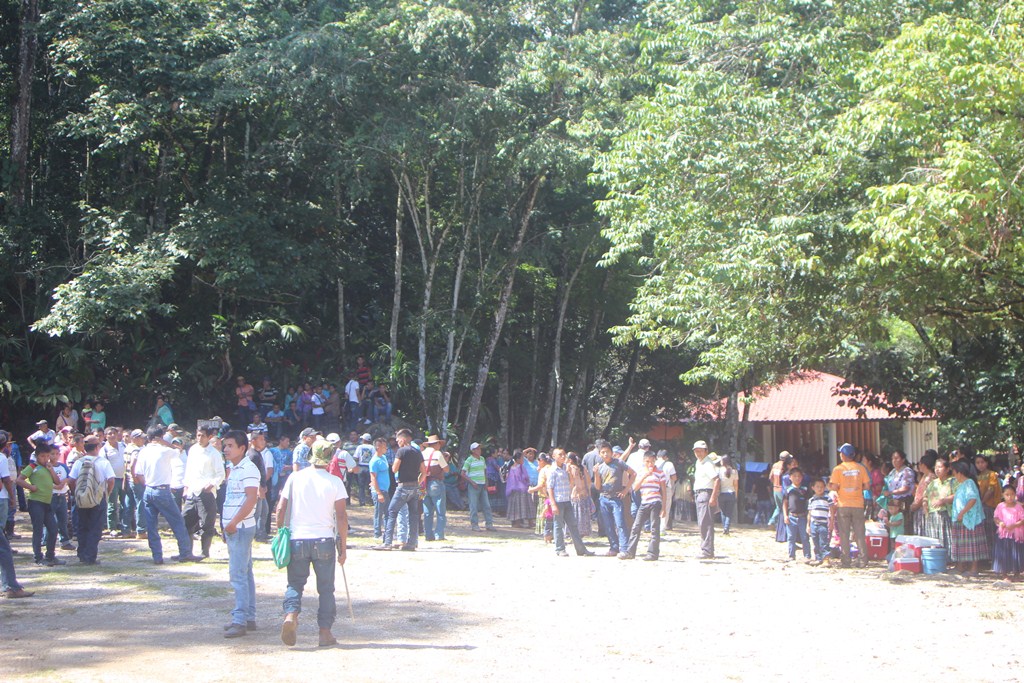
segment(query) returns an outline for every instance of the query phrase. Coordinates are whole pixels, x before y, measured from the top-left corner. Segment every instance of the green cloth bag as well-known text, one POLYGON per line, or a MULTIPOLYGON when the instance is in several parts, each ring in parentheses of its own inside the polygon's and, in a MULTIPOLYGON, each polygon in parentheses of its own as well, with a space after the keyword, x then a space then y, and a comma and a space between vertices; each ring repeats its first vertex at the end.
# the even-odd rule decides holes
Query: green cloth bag
POLYGON ((291 535, 289 527, 285 526, 278 529, 277 533, 271 544, 271 549, 275 564, 279 569, 285 567, 289 564, 291 555, 291 535))

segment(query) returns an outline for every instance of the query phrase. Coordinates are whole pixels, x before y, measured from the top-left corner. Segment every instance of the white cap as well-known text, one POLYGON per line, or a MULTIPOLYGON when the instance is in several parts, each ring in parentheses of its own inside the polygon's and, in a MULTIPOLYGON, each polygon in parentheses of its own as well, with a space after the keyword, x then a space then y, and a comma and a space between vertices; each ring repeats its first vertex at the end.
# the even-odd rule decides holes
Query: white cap
POLYGON ((326 438, 328 442, 333 443, 337 443, 341 440, 340 436, 336 433, 330 433, 326 438))
POLYGON ((648 439, 644 438, 638 442, 638 447, 643 450, 649 450, 651 447, 651 443, 648 439))
POLYGON ((368 433, 365 433, 361 435, 360 439, 368 442, 372 440, 372 436, 368 433))
POLYGON ((697 441, 693 444, 693 450, 702 449, 707 450, 708 447, 705 441, 701 440, 697 441))
POLYGON ((473 442, 472 444, 471 442, 470 449, 471 451, 481 447, 481 444, 477 442, 473 442))

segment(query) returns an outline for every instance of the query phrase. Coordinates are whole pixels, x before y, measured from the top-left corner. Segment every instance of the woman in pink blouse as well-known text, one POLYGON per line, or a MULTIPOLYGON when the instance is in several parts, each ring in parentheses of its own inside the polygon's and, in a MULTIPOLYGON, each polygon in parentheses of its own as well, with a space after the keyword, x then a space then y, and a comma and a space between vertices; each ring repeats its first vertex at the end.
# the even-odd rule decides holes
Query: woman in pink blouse
POLYGON ((531 501, 528 493, 529 483, 529 476, 523 465, 523 455, 521 450, 517 449, 512 454, 513 463, 509 470, 506 482, 507 514, 512 527, 517 528, 529 528, 531 501))

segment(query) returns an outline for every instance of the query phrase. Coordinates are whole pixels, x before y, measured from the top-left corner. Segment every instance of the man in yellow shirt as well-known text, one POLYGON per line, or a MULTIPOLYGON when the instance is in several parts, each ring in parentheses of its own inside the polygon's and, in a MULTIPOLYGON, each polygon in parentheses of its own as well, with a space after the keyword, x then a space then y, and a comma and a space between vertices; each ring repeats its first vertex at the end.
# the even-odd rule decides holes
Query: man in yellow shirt
POLYGON ((870 490, 870 481, 866 469, 854 460, 855 447, 846 442, 838 449, 842 462, 832 470, 829 487, 835 494, 837 502, 837 521, 842 557, 842 567, 851 567, 850 550, 850 531, 855 533, 859 555, 857 564, 859 568, 866 565, 866 554, 867 550, 865 533, 864 504, 864 491, 870 490))

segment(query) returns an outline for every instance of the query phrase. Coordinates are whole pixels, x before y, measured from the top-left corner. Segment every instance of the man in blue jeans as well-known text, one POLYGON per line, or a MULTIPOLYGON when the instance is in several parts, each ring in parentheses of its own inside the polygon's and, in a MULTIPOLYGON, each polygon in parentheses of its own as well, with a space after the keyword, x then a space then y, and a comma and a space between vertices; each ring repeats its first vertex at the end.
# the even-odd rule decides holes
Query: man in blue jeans
POLYGON ((5 452, 8 445, 8 438, 6 432, 0 431, 0 590, 5 598, 11 599, 31 597, 34 593, 25 590, 17 581, 12 551, 4 528, 8 515, 8 507, 17 504, 17 500, 14 496, 14 480, 9 469, 7 457, 5 452))
POLYGON ((223 437, 223 450, 226 460, 229 464, 222 520, 227 520, 224 524, 224 535, 229 553, 229 578, 235 595, 235 606, 231 613, 231 622, 224 627, 224 638, 234 638, 244 636, 256 627, 256 601, 252 557, 252 545, 257 532, 258 521, 255 514, 262 478, 259 470, 251 458, 247 457, 248 440, 244 432, 232 430, 223 437))
POLYGON ((616 556, 628 547, 628 539, 623 516, 623 501, 629 496, 633 480, 632 470, 621 460, 615 458, 610 442, 600 440, 595 444, 603 462, 594 468, 594 487, 600 491, 599 508, 609 543, 608 556, 616 556))
POLYGON ((135 482, 144 486, 143 502, 148 542, 155 565, 164 564, 158 524, 159 515, 164 515, 178 543, 179 554, 173 558, 180 562, 203 561, 204 557, 192 555, 193 539, 187 530, 180 510, 171 492, 171 459, 180 457, 178 451, 171 447, 164 438, 165 430, 164 426, 152 426, 147 432, 148 443, 139 452, 135 467, 135 482))
POLYGON ((311 568, 315 574, 319 601, 317 616, 320 647, 328 647, 338 644, 331 631, 336 615, 334 592, 335 576, 334 562, 341 566, 345 564, 348 525, 346 507, 347 492, 341 479, 326 472, 335 452, 335 446, 327 441, 319 441, 313 448, 309 467, 290 476, 281 493, 276 518, 285 521, 291 532, 291 556, 287 569, 287 587, 283 603, 285 617, 281 630, 281 641, 288 646, 295 646, 302 596, 311 568))
POLYGON ((445 540, 447 494, 444 480, 449 468, 447 459, 442 449, 446 442, 435 435, 427 437, 423 453, 426 471, 426 494, 423 501, 424 511, 424 534, 427 541, 445 540))
POLYGON ((418 528, 420 508, 419 483, 426 475, 425 463, 421 452, 411 445, 412 433, 407 429, 401 429, 395 434, 399 446, 392 468, 396 476, 397 486, 388 508, 388 518, 382 544, 372 547, 376 550, 391 550, 399 514, 402 509, 408 509, 409 525, 408 540, 400 547, 404 551, 415 551, 418 544, 418 528))

